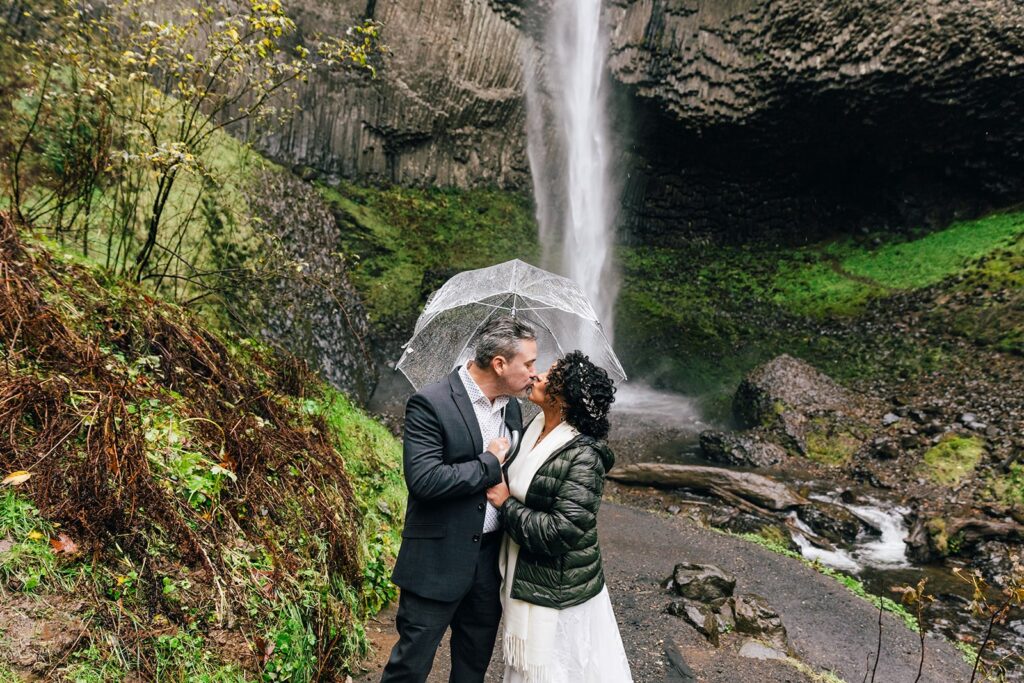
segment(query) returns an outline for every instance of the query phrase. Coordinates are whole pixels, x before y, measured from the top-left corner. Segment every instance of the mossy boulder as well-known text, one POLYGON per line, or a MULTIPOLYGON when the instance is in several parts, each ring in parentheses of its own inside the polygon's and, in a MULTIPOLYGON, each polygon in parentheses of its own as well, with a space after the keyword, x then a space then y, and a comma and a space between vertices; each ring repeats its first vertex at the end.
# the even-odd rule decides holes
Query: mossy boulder
POLYGON ((734 417, 741 426, 748 428, 773 425, 787 413, 817 414, 827 412, 858 415, 864 412, 864 399, 853 394, 808 363, 787 354, 783 354, 756 368, 742 380, 734 396, 733 403, 734 417))

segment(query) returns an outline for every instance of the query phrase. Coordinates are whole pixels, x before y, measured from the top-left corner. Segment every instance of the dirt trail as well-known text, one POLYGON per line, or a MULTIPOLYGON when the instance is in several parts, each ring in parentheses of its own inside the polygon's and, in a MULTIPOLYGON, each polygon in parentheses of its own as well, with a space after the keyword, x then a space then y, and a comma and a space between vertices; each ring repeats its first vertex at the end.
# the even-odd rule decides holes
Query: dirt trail
MULTIPOLYGON (((812 680, 788 663, 750 659, 736 654, 744 637, 730 633, 717 650, 684 621, 663 611, 672 598, 660 585, 678 562, 688 561, 715 564, 738 577, 736 593, 759 593, 782 615, 796 657, 817 671, 831 671, 849 683, 864 681, 868 657, 876 650, 878 611, 833 580, 814 571, 795 559, 781 556, 750 543, 704 529, 683 518, 668 518, 606 502, 602 507, 599 530, 606 566, 606 575, 636 683, 684 681, 667 663, 666 646, 674 646, 700 681, 712 683, 765 683, 800 682, 812 680)), ((919 653, 918 637, 890 614, 884 614, 882 630, 882 655, 875 680, 881 683, 911 683, 916 677, 919 653)), ((921 682, 946 683, 969 680, 971 671, 948 642, 930 636, 926 642, 926 663, 921 682)), ((366 664, 369 669, 355 681, 365 683, 379 680, 381 669, 395 638, 392 608, 370 629, 377 651, 366 664)), ((447 681, 448 650, 442 647, 429 681, 447 681)), ((487 681, 501 681, 501 651, 495 653, 487 681)))

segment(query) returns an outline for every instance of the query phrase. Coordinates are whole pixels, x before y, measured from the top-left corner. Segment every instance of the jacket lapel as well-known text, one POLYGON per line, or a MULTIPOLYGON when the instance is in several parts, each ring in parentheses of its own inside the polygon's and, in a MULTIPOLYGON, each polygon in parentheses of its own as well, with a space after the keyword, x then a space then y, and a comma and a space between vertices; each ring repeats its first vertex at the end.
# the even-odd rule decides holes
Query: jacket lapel
POLYGON ((522 417, 521 408, 516 398, 510 397, 506 414, 505 423, 510 442, 510 448, 509 453, 503 465, 503 469, 506 473, 508 468, 519 452, 525 429, 522 423, 522 417))
POLYGON ((453 399, 468 429, 476 449, 476 453, 482 453, 484 448, 482 441, 482 436, 473 406, 469 399, 468 394, 460 377, 458 368, 448 376, 453 399))

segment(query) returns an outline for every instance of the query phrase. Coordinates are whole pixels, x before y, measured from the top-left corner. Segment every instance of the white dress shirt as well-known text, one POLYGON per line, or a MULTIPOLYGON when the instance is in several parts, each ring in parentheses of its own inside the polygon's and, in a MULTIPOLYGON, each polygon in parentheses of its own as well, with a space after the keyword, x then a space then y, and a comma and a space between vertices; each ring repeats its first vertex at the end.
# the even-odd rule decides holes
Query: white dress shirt
MULTIPOLYGON (((482 437, 484 450, 492 440, 506 435, 506 428, 504 422, 504 411, 509 400, 509 396, 499 396, 492 402, 486 396, 469 373, 468 364, 460 368, 459 375, 467 391, 468 396, 473 406, 482 437)), ((486 505, 483 533, 497 531, 500 527, 500 520, 498 510, 488 501, 486 505)))

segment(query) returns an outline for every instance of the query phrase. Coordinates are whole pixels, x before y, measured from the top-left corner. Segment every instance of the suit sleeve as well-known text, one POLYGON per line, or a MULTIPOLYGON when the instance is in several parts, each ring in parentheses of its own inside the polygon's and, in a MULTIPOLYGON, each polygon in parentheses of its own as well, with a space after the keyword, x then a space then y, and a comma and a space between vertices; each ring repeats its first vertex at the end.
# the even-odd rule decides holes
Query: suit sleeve
POLYGON ((604 470, 600 460, 592 449, 586 448, 574 457, 567 476, 560 484, 551 509, 546 511, 533 509, 514 498, 509 497, 500 510, 506 533, 524 549, 537 555, 555 557, 565 554, 577 544, 585 534, 597 525, 597 516, 604 485, 604 470))
POLYGON ((410 495, 419 500, 427 501, 466 496, 480 492, 501 481, 501 469, 497 458, 487 450, 477 455, 474 459, 457 463, 445 463, 443 456, 443 434, 441 424, 430 402, 422 395, 416 394, 407 402, 403 452, 404 475, 410 495))

